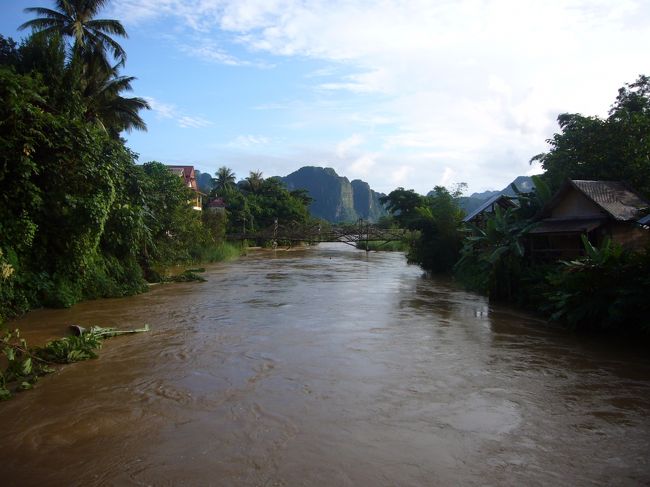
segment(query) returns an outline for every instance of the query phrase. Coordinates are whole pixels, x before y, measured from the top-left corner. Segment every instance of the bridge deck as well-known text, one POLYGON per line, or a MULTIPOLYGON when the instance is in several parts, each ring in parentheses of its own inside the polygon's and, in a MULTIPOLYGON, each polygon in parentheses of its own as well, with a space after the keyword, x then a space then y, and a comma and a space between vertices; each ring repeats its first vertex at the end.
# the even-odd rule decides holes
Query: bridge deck
POLYGON ((227 240, 257 240, 303 242, 340 242, 354 244, 361 242, 389 242, 403 239, 405 235, 405 230, 399 229, 386 229, 367 224, 360 226, 336 226, 322 230, 318 226, 312 227, 286 226, 276 226, 255 232, 245 232, 225 235, 227 240))

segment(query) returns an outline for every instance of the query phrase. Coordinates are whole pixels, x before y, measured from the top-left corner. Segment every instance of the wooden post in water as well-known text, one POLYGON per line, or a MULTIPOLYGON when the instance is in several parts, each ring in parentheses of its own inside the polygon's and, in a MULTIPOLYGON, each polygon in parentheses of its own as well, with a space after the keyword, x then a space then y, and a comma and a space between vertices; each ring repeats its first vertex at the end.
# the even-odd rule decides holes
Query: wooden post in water
POLYGON ((369 222, 367 222, 366 225, 366 249, 365 247, 366 252, 369 252, 369 222))
POLYGON ((278 223, 278 219, 277 216, 274 220, 273 233, 273 237, 272 246, 274 250, 277 248, 278 243, 277 243, 278 223))

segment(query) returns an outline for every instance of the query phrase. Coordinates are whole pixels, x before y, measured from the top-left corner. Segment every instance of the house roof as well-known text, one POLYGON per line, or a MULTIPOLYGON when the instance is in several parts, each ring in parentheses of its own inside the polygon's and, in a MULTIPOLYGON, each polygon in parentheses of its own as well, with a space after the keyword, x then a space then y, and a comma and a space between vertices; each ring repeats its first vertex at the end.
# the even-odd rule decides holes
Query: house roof
POLYGON ((218 197, 210 201, 207 205, 208 208, 225 208, 226 204, 223 198, 218 197))
POLYGON ((547 219, 542 221, 527 233, 532 234, 549 234, 588 233, 604 223, 604 219, 586 219, 582 220, 570 219, 547 219))
POLYGON ((628 221, 638 219, 646 208, 650 207, 650 203, 638 193, 620 181, 568 180, 546 205, 541 214, 547 215, 563 198, 570 189, 574 189, 580 192, 604 211, 613 219, 619 221, 628 221))
POLYGON ((463 219, 464 222, 469 222, 473 219, 478 215, 483 212, 491 206, 496 203, 503 207, 508 207, 512 208, 517 206, 512 200, 511 198, 503 194, 499 194, 490 198, 483 203, 477 208, 463 219))
POLYGON ((173 172, 178 175, 183 177, 185 184, 190 187, 196 191, 198 191, 198 187, 196 183, 194 166, 167 165, 167 167, 173 172))

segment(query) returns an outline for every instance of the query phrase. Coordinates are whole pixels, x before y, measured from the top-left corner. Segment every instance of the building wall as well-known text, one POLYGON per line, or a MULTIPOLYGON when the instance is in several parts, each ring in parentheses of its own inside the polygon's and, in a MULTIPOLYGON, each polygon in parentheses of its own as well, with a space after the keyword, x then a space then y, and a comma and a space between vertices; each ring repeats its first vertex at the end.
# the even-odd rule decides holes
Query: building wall
POLYGON ((608 217, 605 212, 581 193, 571 188, 559 203, 552 211, 552 218, 595 218, 608 217))
POLYGON ((633 250, 643 250, 646 246, 650 244, 650 230, 635 226, 629 223, 615 222, 608 226, 608 232, 611 237, 612 241, 617 243, 626 249, 633 250))

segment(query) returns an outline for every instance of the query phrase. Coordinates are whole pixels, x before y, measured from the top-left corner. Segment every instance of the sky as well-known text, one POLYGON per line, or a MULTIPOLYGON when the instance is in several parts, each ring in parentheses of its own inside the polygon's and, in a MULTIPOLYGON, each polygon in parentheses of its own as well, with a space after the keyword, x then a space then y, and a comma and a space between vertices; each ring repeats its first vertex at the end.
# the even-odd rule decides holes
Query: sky
MULTIPOLYGON (((529 159, 549 149, 546 140, 559 130, 555 119, 561 113, 606 116, 620 87, 650 72, 650 1, 642 0, 113 0, 100 17, 121 20, 130 37, 118 40, 129 56, 123 74, 135 76, 134 95, 148 99, 153 109, 142 114, 149 131, 126 133, 127 145, 138 154, 140 163, 155 160, 169 164, 193 165, 201 171, 213 174, 221 166, 231 167, 240 179, 259 169, 265 176, 286 175, 304 165, 332 167, 342 176, 368 181, 373 189, 387 193, 399 186, 425 193, 437 185, 468 184, 468 193, 503 188, 517 176, 542 172, 529 159)), ((52 0, 0 0, 0 34, 18 40, 27 33, 15 28, 34 16, 23 12, 24 7, 54 7, 52 0)))

